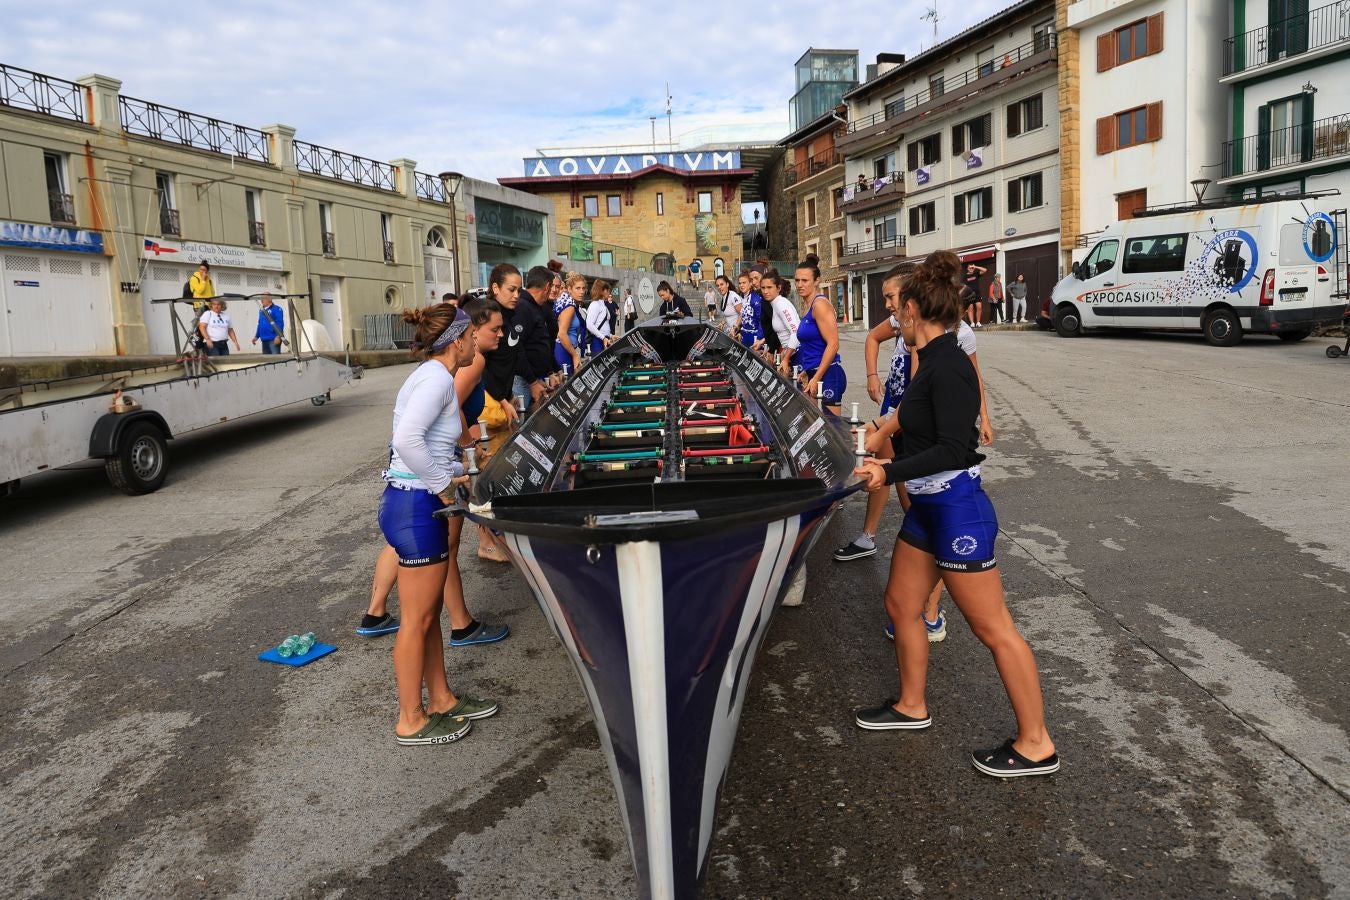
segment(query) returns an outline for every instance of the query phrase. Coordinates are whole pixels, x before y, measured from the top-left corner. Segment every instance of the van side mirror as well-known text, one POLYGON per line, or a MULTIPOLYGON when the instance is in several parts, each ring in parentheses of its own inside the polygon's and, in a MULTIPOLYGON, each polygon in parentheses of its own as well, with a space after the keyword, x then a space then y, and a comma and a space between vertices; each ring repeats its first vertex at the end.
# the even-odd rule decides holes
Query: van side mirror
POLYGON ((1076 280, 1084 280, 1081 262, 1076 261, 1072 263, 1071 270, 1072 274, 1076 280))

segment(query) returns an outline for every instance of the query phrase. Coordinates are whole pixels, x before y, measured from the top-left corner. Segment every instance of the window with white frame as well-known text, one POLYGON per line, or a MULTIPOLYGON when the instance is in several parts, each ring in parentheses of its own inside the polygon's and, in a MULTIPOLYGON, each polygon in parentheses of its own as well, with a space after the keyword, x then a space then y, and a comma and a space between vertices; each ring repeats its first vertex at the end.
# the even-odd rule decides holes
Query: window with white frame
POLYGON ((1043 96, 1039 93, 1006 106, 1007 126, 1007 136, 1011 138, 1044 127, 1043 96))
POLYGON ((59 224, 74 224, 75 220, 73 197, 70 192, 67 174, 66 158, 64 154, 53 152, 45 152, 43 156, 45 176, 49 202, 49 210, 52 222, 59 224))
POLYGON ((245 199, 245 209, 248 225, 250 242, 253 246, 266 247, 266 238, 261 197, 261 191, 254 189, 246 189, 244 193, 245 199))
POLYGON ((909 211, 910 221, 910 234, 923 234, 936 231, 936 201, 929 202, 911 207, 909 211))
POLYGON ((713 210, 713 195, 711 191, 703 191, 698 193, 697 198, 697 211, 700 213, 711 213, 713 210))

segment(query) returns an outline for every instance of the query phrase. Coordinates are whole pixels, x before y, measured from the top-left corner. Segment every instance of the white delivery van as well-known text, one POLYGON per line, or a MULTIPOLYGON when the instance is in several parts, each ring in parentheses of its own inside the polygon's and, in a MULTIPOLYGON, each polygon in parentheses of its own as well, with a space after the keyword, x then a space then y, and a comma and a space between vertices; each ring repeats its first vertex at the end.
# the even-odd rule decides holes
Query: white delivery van
POLYGON ((1340 322, 1347 303, 1346 212, 1338 195, 1330 194, 1178 207, 1136 213, 1136 218, 1115 223, 1097 235, 1088 253, 1054 289, 1051 299, 1052 324, 1062 337, 1077 336, 1086 328, 1124 328, 1154 330, 1200 330, 1212 346, 1233 346, 1247 333, 1275 335, 1288 342, 1304 339, 1317 324, 1340 322))

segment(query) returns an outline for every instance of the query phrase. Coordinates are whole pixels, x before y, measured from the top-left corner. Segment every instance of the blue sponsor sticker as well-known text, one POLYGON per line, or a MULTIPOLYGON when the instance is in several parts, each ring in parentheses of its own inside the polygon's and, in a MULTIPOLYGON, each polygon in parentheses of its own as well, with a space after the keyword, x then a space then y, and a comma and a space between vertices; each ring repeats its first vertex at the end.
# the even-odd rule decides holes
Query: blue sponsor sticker
POLYGON ((17 287, 39 287, 40 283, 38 281, 30 280, 14 280, 13 285, 17 287))
POLYGON ((1311 214, 1304 222, 1302 234, 1303 245, 1306 253, 1311 260, 1318 263, 1324 262, 1331 258, 1337 246, 1338 236, 1334 221, 1326 213, 1318 211, 1311 214))

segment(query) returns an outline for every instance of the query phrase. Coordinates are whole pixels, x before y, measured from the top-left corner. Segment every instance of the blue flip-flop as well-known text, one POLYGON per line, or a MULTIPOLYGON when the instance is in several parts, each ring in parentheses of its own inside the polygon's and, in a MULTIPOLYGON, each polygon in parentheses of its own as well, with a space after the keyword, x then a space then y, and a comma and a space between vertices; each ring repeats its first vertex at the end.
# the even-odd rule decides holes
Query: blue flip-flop
POLYGON ((480 622, 475 630, 468 635, 457 639, 452 637, 449 643, 453 647, 460 647, 481 644, 489 644, 498 642, 505 639, 510 633, 509 626, 501 625, 491 625, 480 622))
POLYGON ((356 630, 357 635, 370 637, 382 635, 399 631, 400 620, 387 613, 382 617, 377 618, 368 614, 364 616, 360 625, 356 630))

